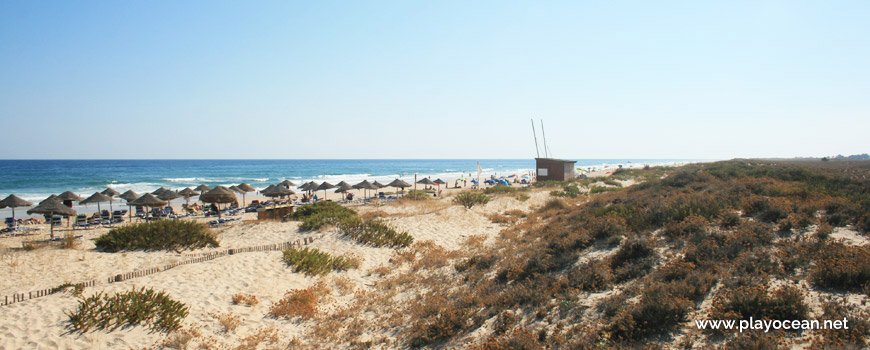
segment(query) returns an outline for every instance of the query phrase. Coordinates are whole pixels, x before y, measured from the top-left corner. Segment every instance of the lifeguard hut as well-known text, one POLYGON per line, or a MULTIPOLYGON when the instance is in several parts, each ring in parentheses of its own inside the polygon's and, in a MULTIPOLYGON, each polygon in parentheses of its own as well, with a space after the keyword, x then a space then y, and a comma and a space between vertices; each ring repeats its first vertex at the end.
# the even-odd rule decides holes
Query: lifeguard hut
POLYGON ((559 181, 564 181, 573 178, 575 174, 574 166, 576 161, 565 160, 550 158, 535 158, 536 162, 536 167, 537 181, 544 181, 548 180, 559 181))

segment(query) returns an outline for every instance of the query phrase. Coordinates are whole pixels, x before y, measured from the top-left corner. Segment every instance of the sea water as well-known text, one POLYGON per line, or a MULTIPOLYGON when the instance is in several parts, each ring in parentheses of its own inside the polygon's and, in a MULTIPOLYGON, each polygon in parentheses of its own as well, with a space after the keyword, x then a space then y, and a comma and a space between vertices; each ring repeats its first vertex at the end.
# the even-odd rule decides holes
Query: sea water
MULTIPOLYGON (((418 180, 428 176, 433 180, 439 178, 448 181, 461 177, 476 176, 479 162, 484 177, 534 173, 535 161, 530 159, 399 159, 343 160, 339 159, 319 160, 0 160, 0 199, 13 193, 22 198, 36 203, 51 195, 70 190, 85 198, 94 193, 110 187, 122 193, 130 189, 140 194, 162 187, 175 190, 205 184, 211 187, 217 185, 230 186, 244 182, 258 189, 287 179, 299 185, 309 181, 337 183, 343 181, 354 184, 366 179, 386 183, 398 178, 411 183, 416 173, 418 180)), ((654 165, 666 165, 702 161, 685 159, 576 159, 578 168, 654 165)), ((27 208, 16 209, 16 216, 22 217, 27 208)), ((0 210, 0 215, 8 214, 9 208, 0 210)))

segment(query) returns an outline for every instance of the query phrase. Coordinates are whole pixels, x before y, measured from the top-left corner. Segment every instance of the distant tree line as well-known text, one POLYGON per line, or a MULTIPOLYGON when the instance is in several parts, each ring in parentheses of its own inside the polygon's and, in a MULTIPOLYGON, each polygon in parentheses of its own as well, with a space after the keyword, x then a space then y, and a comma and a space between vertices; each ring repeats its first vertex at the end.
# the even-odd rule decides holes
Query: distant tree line
POLYGON ((861 160, 865 160, 870 159, 870 155, 866 153, 862 154, 859 154, 847 156, 844 156, 840 154, 836 155, 838 156, 830 157, 824 157, 823 156, 822 161, 827 161, 831 159, 838 159, 861 160))

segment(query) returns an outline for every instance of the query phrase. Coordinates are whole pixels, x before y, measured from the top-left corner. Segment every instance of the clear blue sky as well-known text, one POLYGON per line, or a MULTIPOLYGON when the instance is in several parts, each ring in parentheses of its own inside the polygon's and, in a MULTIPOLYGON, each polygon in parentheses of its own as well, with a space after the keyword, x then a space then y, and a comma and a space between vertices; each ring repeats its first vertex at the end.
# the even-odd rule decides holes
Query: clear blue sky
POLYGON ((1 1, 0 6, 0 158, 525 158, 535 156, 529 118, 543 118, 553 155, 564 158, 703 158, 819 156, 870 152, 870 2, 866 1, 441 1, 254 1, 1 1))

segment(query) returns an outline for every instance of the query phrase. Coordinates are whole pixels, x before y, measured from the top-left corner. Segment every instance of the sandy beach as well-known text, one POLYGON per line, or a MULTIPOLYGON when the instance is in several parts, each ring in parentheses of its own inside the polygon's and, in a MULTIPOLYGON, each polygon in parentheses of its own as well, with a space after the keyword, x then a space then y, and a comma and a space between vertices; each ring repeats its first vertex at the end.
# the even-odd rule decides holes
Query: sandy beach
MULTIPOLYGON (((291 241, 307 238, 314 240, 309 246, 334 254, 355 254, 363 261, 359 268, 329 274, 323 280, 348 279, 356 289, 370 288, 382 277, 370 271, 390 264, 394 249, 364 246, 338 234, 333 228, 318 232, 301 232, 297 222, 257 222, 255 213, 245 213, 240 221, 217 228, 221 247, 180 252, 140 251, 105 253, 94 250, 93 239, 107 232, 110 228, 76 229, 56 229, 56 236, 70 232, 84 236, 75 250, 49 247, 28 251, 20 250, 22 243, 46 235, 47 227, 40 228, 40 234, 0 238, 3 262, 0 271, 5 277, 0 285, 0 296, 54 287, 63 283, 90 280, 100 281, 96 286, 85 289, 84 295, 118 292, 144 286, 164 291, 192 308, 184 324, 198 327, 205 335, 223 339, 230 345, 259 329, 274 327, 283 339, 291 339, 305 332, 298 324, 266 317, 267 308, 289 290, 309 287, 320 279, 293 272, 281 260, 280 251, 245 253, 178 267, 151 275, 111 284, 105 281, 115 274, 140 270, 181 261, 186 257, 212 251, 291 241), (217 312, 231 313, 246 320, 233 335, 223 333, 212 315, 217 312), (261 301, 256 307, 245 307, 231 304, 232 295, 238 293, 253 294, 261 301)), ((5 306, 0 320, 1 348, 112 349, 138 348, 155 344, 165 336, 140 327, 110 332, 100 331, 82 334, 68 334, 65 312, 76 307, 76 298, 68 293, 63 292, 5 306)), ((542 204, 548 197, 547 193, 535 191, 527 201, 500 197, 483 206, 469 210, 451 203, 449 197, 461 189, 446 189, 441 197, 417 203, 401 201, 352 206, 362 214, 377 211, 390 225, 412 234, 417 241, 429 241, 448 249, 455 249, 471 235, 496 236, 501 227, 486 216, 508 210, 525 210, 542 204)), ((340 194, 328 193, 328 199, 338 199, 340 194)), ((185 218, 204 222, 212 218, 185 218)), ((253 195, 246 200, 265 198, 253 195)), ((343 295, 335 295, 338 303, 343 295)))

